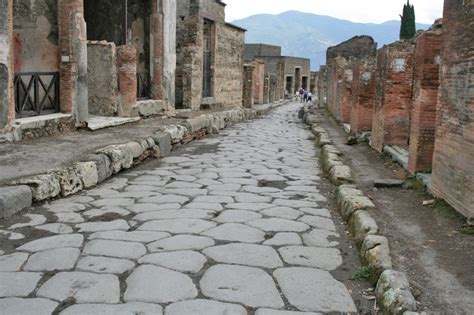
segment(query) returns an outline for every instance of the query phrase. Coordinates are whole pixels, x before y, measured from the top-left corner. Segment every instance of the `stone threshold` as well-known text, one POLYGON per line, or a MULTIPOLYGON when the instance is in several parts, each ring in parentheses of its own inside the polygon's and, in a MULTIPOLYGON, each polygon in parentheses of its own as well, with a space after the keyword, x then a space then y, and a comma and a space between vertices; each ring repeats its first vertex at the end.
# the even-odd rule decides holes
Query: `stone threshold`
POLYGON ((141 119, 139 118, 141 117, 116 117, 96 116, 89 116, 89 119, 87 124, 88 128, 88 129, 93 131, 122 125, 135 122, 141 119))
POLYGON ((377 304, 382 310, 384 314, 416 314, 416 301, 411 291, 407 275, 403 272, 398 271, 393 268, 388 239, 383 236, 377 235, 379 231, 378 225, 368 211, 375 209, 375 205, 353 182, 353 174, 351 168, 344 164, 341 153, 330 138, 328 132, 318 124, 319 118, 309 112, 309 107, 305 106, 301 109, 299 116, 311 129, 316 139, 315 144, 321 148, 320 162, 323 170, 328 176, 331 182, 337 187, 336 194, 336 203, 341 215, 348 224, 348 229, 356 244, 362 264, 367 267, 370 274, 370 282, 376 286, 375 293, 377 304))
POLYGON ((158 158, 168 156, 171 152, 174 145, 185 144, 204 137, 208 134, 217 133, 228 126, 242 121, 256 118, 267 113, 272 109, 287 102, 283 101, 277 103, 269 104, 250 109, 246 108, 238 108, 206 114, 186 119, 175 125, 169 124, 141 139, 134 138, 125 143, 108 146, 97 150, 83 159, 70 162, 65 166, 37 175, 24 177, 11 182, 6 186, 0 187, 0 218, 5 218, 30 207, 35 203, 69 196, 86 189, 94 187, 122 171, 133 167, 152 157, 158 158))

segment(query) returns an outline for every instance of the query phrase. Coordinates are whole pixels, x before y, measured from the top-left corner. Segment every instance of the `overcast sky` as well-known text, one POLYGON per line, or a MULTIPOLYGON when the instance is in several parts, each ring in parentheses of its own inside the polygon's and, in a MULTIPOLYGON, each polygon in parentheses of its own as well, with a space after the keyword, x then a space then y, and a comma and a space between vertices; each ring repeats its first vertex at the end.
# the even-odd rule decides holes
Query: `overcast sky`
MULTIPOLYGON (((370 23, 379 23, 391 20, 398 20, 404 4, 407 0, 300 0, 222 0, 227 4, 226 13, 226 20, 231 22, 237 19, 241 19, 256 14, 276 14, 291 10, 294 10, 322 15, 326 15, 355 22, 370 23)), ((410 0, 415 6, 417 21, 419 23, 431 24, 437 18, 442 17, 443 4, 443 0, 410 0)))

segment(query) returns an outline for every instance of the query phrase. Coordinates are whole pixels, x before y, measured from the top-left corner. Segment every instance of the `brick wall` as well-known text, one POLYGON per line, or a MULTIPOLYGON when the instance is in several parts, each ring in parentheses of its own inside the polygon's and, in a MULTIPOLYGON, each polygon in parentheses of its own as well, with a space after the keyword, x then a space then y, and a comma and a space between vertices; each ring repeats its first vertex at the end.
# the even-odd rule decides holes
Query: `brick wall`
POLYGON ((133 113, 133 107, 137 101, 137 69, 136 48, 131 45, 125 45, 117 47, 117 62, 118 70, 119 90, 121 102, 121 116, 131 116, 133 113))
POLYGON ((436 107, 438 95, 439 79, 439 70, 441 47, 441 30, 425 32, 416 39, 415 58, 413 81, 413 107, 411 115, 411 126, 409 148, 409 154, 408 169, 410 173, 414 174, 422 171, 427 172, 431 171, 435 137, 436 113, 436 107))
POLYGON ((399 145, 407 147, 409 138, 410 128, 410 117, 412 98, 413 66, 414 48, 414 43, 410 41, 397 41, 378 50, 377 57, 377 68, 375 77, 376 83, 374 105, 374 114, 372 130, 372 139, 371 144, 373 148, 380 152, 383 150, 383 146, 387 144, 399 145))
POLYGON ((372 127, 374 94, 375 84, 374 78, 375 66, 375 60, 369 59, 370 60, 360 61, 354 64, 353 69, 352 95, 351 102, 351 119, 350 117, 351 132, 355 134, 359 134, 363 132, 371 131, 372 127))
POLYGON ((342 81, 340 84, 341 92, 340 111, 339 115, 340 119, 343 123, 350 123, 352 106, 352 93, 353 73, 353 68, 349 65, 341 70, 342 72, 342 81))
POLYGON ((13 0, 2 0, 0 3, 0 132, 4 130, 8 131, 13 123, 15 116, 13 85, 13 57, 12 53, 13 25, 13 0))
POLYGON ((473 86, 474 78, 474 1, 445 0, 444 9, 443 26, 442 63, 440 75, 440 96, 437 114, 435 147, 433 158, 433 190, 436 195, 443 198, 461 213, 470 218, 474 218, 474 90, 473 86))

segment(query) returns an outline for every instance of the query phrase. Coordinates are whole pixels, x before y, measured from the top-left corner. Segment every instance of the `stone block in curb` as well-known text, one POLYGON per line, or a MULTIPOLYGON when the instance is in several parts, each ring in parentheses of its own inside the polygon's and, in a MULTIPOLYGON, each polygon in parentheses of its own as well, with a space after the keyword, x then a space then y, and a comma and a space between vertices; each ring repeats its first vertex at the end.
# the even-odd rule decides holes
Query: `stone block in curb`
POLYGON ((97 165, 96 166, 98 177, 98 183, 100 183, 112 176, 113 172, 111 162, 107 155, 103 154, 92 154, 87 156, 87 157, 83 160, 87 162, 88 161, 93 162, 97 165))
POLYGON ((134 159, 138 158, 139 157, 143 154, 146 149, 139 143, 135 141, 131 141, 129 142, 128 142, 124 145, 131 153, 134 159))
POLYGON ((393 270, 386 270, 381 275, 376 288, 376 295, 378 304, 384 312, 386 314, 403 314, 407 311, 416 311, 416 301, 411 292, 408 280, 404 273, 393 270))
POLYGON ((33 198, 32 191, 29 186, 21 185, 20 186, 0 187, 0 218, 5 218, 10 216, 32 205, 32 200, 33 198))
POLYGON ((375 209, 375 206, 371 200, 367 197, 363 195, 362 191, 358 190, 355 186, 345 185, 341 185, 337 190, 336 196, 338 209, 345 220, 349 220, 353 213, 358 210, 368 210, 375 209))
POLYGON ((131 151, 127 147, 123 145, 114 145, 101 149, 96 152, 98 154, 105 154, 111 160, 113 173, 116 174, 120 172, 121 170, 130 168, 133 164, 133 155, 131 151))
POLYGON ((363 264, 368 266, 370 273, 371 277, 370 278, 371 282, 375 284, 380 275, 386 270, 393 269, 392 262, 390 255, 389 243, 386 237, 375 235, 369 235, 364 238, 359 253, 363 264))
POLYGON ((348 166, 342 165, 335 165, 331 170, 329 174, 329 178, 331 182, 335 185, 340 185, 346 183, 350 183, 353 181, 352 178, 352 174, 351 170, 348 166))
POLYGON ((170 125, 162 128, 162 131, 170 134, 172 142, 172 144, 176 144, 181 142, 185 135, 188 131, 186 127, 179 125, 170 125))
POLYGON ((166 132, 156 132, 152 137, 155 143, 159 146, 161 154, 162 157, 166 157, 170 155, 172 147, 172 139, 170 133, 166 132))
POLYGON ((181 124, 189 131, 187 132, 196 132, 200 130, 205 128, 206 130, 210 131, 211 126, 211 122, 209 118, 203 115, 202 116, 198 116, 193 118, 188 119, 181 124))
POLYGON ((70 167, 65 169, 54 172, 58 175, 61 189, 61 195, 64 197, 74 194, 84 189, 83 183, 75 167, 70 167))
POLYGON ((358 210, 352 215, 349 221, 349 230, 354 238, 357 240, 361 240, 367 235, 372 235, 378 233, 378 228, 377 224, 367 211, 362 210, 358 210))
POLYGON ((83 187, 87 189, 93 187, 97 185, 99 180, 98 175, 97 167, 95 163, 93 162, 80 162, 75 165, 75 170, 76 168, 77 173, 83 184, 83 187))
POLYGON ((58 174, 50 173, 51 174, 38 175, 33 177, 22 179, 14 183, 20 185, 26 185, 31 188, 34 201, 41 201, 53 198, 58 196, 61 192, 61 188, 58 174))

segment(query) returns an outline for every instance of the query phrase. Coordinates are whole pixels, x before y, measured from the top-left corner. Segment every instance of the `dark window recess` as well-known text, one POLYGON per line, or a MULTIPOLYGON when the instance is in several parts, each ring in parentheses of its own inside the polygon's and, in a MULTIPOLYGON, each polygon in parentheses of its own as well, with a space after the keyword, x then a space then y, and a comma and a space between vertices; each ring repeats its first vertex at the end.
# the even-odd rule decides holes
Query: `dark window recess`
POLYGON ((203 54, 203 59, 204 63, 203 68, 203 97, 210 97, 212 96, 211 92, 212 82, 212 55, 210 51, 204 51, 203 54))
POLYGON ((59 72, 26 72, 24 73, 17 73, 14 78, 15 100, 15 110, 17 118, 45 115, 60 112, 59 91, 59 72))
POLYGON ((151 97, 151 80, 150 75, 148 71, 138 71, 137 74, 137 97, 139 100, 148 99, 151 97))

